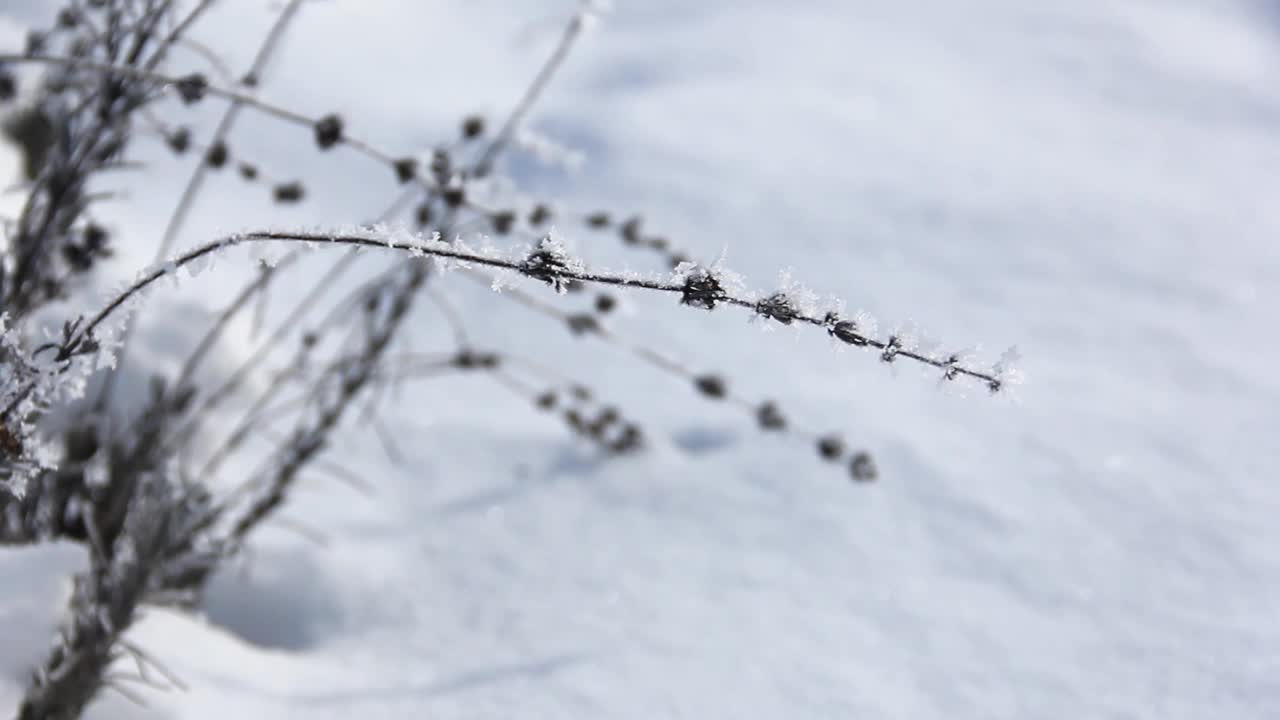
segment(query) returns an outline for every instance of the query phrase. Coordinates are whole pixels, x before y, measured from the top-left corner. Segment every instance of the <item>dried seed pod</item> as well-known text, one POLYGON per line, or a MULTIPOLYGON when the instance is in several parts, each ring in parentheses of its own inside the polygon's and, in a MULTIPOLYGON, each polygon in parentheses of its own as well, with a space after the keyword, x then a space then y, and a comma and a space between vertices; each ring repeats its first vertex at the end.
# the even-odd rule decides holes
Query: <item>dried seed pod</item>
POLYGON ((606 212, 601 211, 590 214, 586 218, 586 222, 589 227, 596 229, 601 229, 609 227, 611 220, 610 215, 606 212))
POLYGON ((542 239, 536 248, 532 250, 519 267, 519 271, 525 275, 540 280, 548 284, 559 293, 567 292, 567 284, 570 279, 564 276, 571 271, 570 260, 561 247, 552 241, 551 237, 547 236, 542 239))
POLYGON ((575 335, 579 335, 591 333, 599 331, 600 326, 594 315, 583 313, 575 313, 567 316, 566 320, 571 332, 575 335))
POLYGON ((293 181, 276 185, 273 189, 273 196, 276 202, 283 204, 293 204, 299 202, 303 199, 305 193, 303 185, 297 181, 293 181))
POLYGON ((11 101, 17 94, 17 82, 16 78, 4 65, 0 65, 0 102, 11 101))
POLYGON ((610 443, 609 448, 612 452, 619 454, 624 454, 639 449, 643 443, 643 436, 639 427, 633 424, 629 423, 624 425, 618 436, 610 443))
POLYGON ((335 114, 329 114, 318 120, 314 126, 315 141, 320 149, 326 150, 341 142, 343 135, 343 128, 344 124, 341 118, 335 114))
POLYGON ((756 412, 757 420, 762 429, 768 431, 780 431, 786 428, 786 421, 777 407, 772 401, 767 401, 758 407, 756 412))
POLYGON ((697 268, 686 275, 681 293, 681 304, 708 310, 713 310, 717 303, 725 299, 727 294, 716 276, 710 271, 704 268, 697 268))
POLYGON ((817 448, 820 456, 824 459, 832 461, 838 460, 845 450, 845 443, 841 438, 835 435, 824 435, 817 440, 817 448))
POLYGON ((437 149, 433 151, 430 167, 433 176, 439 184, 443 184, 447 182, 452 172, 452 164, 450 156, 447 151, 441 149, 437 149))
POLYGON ((535 399, 535 404, 539 409, 546 410, 554 409, 557 402, 557 397, 555 393, 551 391, 547 391, 538 395, 535 399))
POLYGON ((105 249, 110 237, 108 231, 100 225, 96 223, 91 222, 85 226, 83 233, 83 240, 86 248, 92 252, 98 253, 105 249))
POLYGON ((549 220, 553 216, 549 207, 541 203, 536 205, 530 212, 528 219, 529 224, 533 226, 538 226, 549 220))
POLYGON ((500 235, 507 235, 512 229, 516 219, 515 211, 505 210, 492 213, 489 219, 494 232, 500 235))
POLYGON ((861 334, 857 325, 853 321, 841 319, 835 312, 829 312, 824 319, 824 325, 830 335, 843 342, 857 346, 868 346, 868 339, 861 334))
POLYGON ((754 309, 758 315, 771 319, 785 325, 790 325, 800 314, 790 297, 786 293, 778 292, 757 302, 754 309))
POLYGON ((895 361, 899 351, 902 347, 902 343, 898 336, 891 335, 885 345, 881 353, 880 358, 883 362, 890 363, 895 361))
POLYGON ((476 114, 465 118, 461 127, 462 136, 466 139, 474 139, 480 136, 484 133, 485 127, 484 119, 476 114))
POLYGON ((462 206, 466 201, 466 196, 465 189, 460 185, 447 187, 441 191, 441 196, 446 205, 453 209, 462 206))
POLYGON ((215 169, 220 169, 226 164, 229 158, 229 151, 225 142, 221 141, 217 141, 206 150, 205 161, 208 166, 215 169))
POLYGON ((640 234, 642 219, 638 216, 634 216, 625 221, 620 228, 620 234, 624 242, 629 245, 635 245, 640 243, 641 239, 640 234))
POLYGON ((174 83, 174 87, 178 93, 184 104, 190 105, 198 102, 204 98, 208 89, 208 80, 203 74, 193 73, 179 79, 174 83))
POLYGON ((414 158, 403 158, 396 161, 393 165, 398 182, 405 184, 410 182, 415 178, 417 173, 418 163, 414 158))
POLYGON ((946 358, 943 378, 948 381, 955 380, 959 375, 959 366, 960 358, 958 354, 953 353, 946 358))
POLYGON ((608 425, 618 421, 620 418, 620 413, 615 407, 609 406, 605 406, 600 412, 595 421, 602 425, 608 425))
POLYGON ((28 32, 26 38, 25 53, 29 56, 41 55, 46 50, 46 34, 33 30, 28 32))
POLYGON ((423 202, 417 207, 415 215, 419 228, 423 228, 431 224, 433 217, 431 206, 429 202, 423 202))
POLYGON ((724 399, 727 395, 727 387, 724 379, 718 375, 708 374, 695 378, 695 386, 700 393, 714 399, 724 399))
POLYGON ((189 149, 191 140, 190 131, 184 127, 179 127, 165 136, 166 143, 173 152, 180 155, 184 153, 189 149))
POLYGON ((255 166, 247 162, 241 162, 238 166, 239 173, 244 180, 253 181, 258 177, 259 171, 255 166))
POLYGON ((869 482, 877 479, 878 473, 870 454, 864 451, 858 451, 853 457, 850 463, 850 472, 853 479, 858 482, 869 482))
POLYGON ((596 296, 594 305, 597 312, 601 314, 607 314, 611 312, 616 308, 617 302, 613 295, 601 293, 596 296))

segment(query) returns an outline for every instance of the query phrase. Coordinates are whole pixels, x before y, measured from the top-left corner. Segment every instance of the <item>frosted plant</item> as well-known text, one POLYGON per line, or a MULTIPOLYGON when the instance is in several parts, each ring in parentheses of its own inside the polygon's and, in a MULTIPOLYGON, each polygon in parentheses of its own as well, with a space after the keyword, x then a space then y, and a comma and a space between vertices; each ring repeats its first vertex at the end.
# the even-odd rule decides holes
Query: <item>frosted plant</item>
POLYGON ((77 579, 67 622, 28 686, 19 717, 75 718, 101 687, 119 688, 116 662, 132 659, 144 678, 163 671, 125 636, 139 608, 148 602, 198 608, 208 579, 286 505, 301 478, 322 473, 366 490, 369 482, 327 450, 351 423, 369 429, 392 461, 401 462, 396 431, 381 420, 380 407, 402 382, 454 374, 480 375, 564 422, 569 432, 608 459, 645 449, 645 428, 630 415, 533 348, 478 347, 468 329, 476 310, 451 300, 451 283, 473 282, 499 290, 492 302, 511 302, 554 320, 583 342, 607 345, 665 373, 683 389, 751 417, 762 432, 797 438, 860 484, 879 477, 873 457, 835 432, 808 433, 774 400, 754 397, 716 370, 692 367, 659 339, 639 341, 618 328, 615 315, 627 291, 669 295, 672 313, 736 310, 765 326, 824 332, 837 347, 866 351, 874 362, 915 364, 947 383, 974 383, 998 393, 1019 380, 1014 352, 987 366, 974 354, 921 343, 912 331, 882 333, 874 319, 814 293, 784 274, 774 288, 756 293, 722 261, 702 263, 665 236, 649 231, 643 216, 603 210, 580 212, 502 174, 504 153, 521 148, 552 162, 572 161, 573 151, 529 131, 525 121, 575 44, 605 7, 587 2, 566 24, 557 46, 500 124, 474 114, 461 119, 458 137, 429 148, 386 149, 357 136, 338 112, 307 115, 272 102, 260 88, 270 56, 303 3, 289 0, 240 80, 215 56, 208 67, 174 67, 166 55, 213 3, 199 0, 180 13, 167 0, 68 1, 53 32, 37 35, 24 53, 0 53, 0 100, 15 80, 5 69, 21 62, 47 69, 33 114, 60 132, 33 149, 27 207, 6 232, 0 277, 0 449, 0 481, 0 543, 17 545, 56 538, 83 543, 91 555, 90 571, 77 579), (210 173, 231 174, 281 206, 305 206, 323 177, 303 177, 250 156, 232 131, 244 111, 270 116, 306 134, 319 153, 345 149, 374 164, 398 193, 374 220, 333 228, 282 227, 248 230, 215 239, 183 237, 184 222, 210 173), (86 314, 36 342, 34 314, 52 300, 73 294, 76 278, 93 273, 117 241, 85 212, 95 201, 92 176, 121 162, 131 143, 150 137, 196 164, 147 267, 86 314), (122 421, 112 413, 116 360, 132 369, 125 320, 151 287, 174 293, 222 254, 245 252, 258 261, 172 377, 156 376, 143 409, 122 421), (566 241, 579 232, 614 233, 623 246, 647 253, 657 267, 641 270, 596 268, 574 255, 566 241), (275 280, 299 267, 303 252, 329 255, 331 264, 269 329, 260 321, 275 280), (217 377, 203 366, 231 325, 252 312, 261 340, 234 371, 217 377), (418 307, 432 306, 451 331, 452 347, 443 353, 412 353, 404 337, 418 307), (147 108, 164 96, 196 109, 223 102, 220 120, 207 136, 147 108), (51 426, 46 410, 68 408, 96 369, 104 371, 88 406, 66 426, 51 426), (259 462, 230 492, 211 492, 233 456, 259 462), (331 290, 358 265, 383 260, 385 268, 341 297, 331 290), (267 450, 251 454, 250 439, 266 441, 267 450))

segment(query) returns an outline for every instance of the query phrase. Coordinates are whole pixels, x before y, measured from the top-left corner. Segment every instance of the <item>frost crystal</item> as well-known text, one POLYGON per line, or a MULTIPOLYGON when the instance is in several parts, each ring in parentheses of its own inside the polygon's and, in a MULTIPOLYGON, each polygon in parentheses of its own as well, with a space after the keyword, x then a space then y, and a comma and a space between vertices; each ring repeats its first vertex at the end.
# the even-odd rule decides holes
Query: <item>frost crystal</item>
POLYGON ((1017 347, 1013 346, 1007 349, 993 366, 992 373, 996 378, 988 383, 988 387, 993 393, 1001 390, 1009 386, 1015 386, 1020 384, 1025 380, 1024 375, 1017 365, 1020 361, 1022 356, 1017 347))
POLYGON ((564 243, 553 233, 549 233, 539 241, 538 245, 522 262, 519 269, 522 274, 546 282, 559 294, 565 294, 572 279, 568 274, 581 274, 584 270, 581 261, 573 258, 567 254, 564 243))

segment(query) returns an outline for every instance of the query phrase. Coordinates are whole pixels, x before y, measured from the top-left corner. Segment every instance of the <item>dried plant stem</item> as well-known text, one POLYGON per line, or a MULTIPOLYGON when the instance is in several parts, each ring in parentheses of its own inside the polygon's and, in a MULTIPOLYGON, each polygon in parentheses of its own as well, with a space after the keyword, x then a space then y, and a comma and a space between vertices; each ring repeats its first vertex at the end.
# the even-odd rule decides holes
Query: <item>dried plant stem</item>
POLYGON ((522 97, 506 120, 500 131, 488 145, 475 165, 474 173, 481 178, 489 174, 495 161, 511 140, 524 118, 532 108, 564 62, 583 29, 584 17, 580 12, 567 25, 553 53, 542 66, 522 97))
MULTIPOLYGON (((166 264, 145 274, 109 302, 72 336, 73 343, 90 336, 93 330, 131 298, 156 281, 194 261, 241 244, 272 241, 291 243, 333 244, 350 247, 391 249, 416 256, 426 256, 455 261, 464 266, 470 265, 518 272, 557 284, 573 281, 602 285, 625 287, 680 295, 689 305, 690 285, 688 281, 591 270, 575 265, 531 267, 529 258, 519 259, 495 256, 466 249, 437 240, 400 240, 372 230, 366 234, 275 231, 254 231, 233 235, 201 245, 180 255, 166 264)), ((943 370, 948 379, 964 376, 983 381, 994 390, 999 390, 1003 380, 995 371, 985 371, 959 364, 954 358, 937 357, 902 346, 892 337, 882 340, 847 326, 837 330, 833 324, 836 320, 832 314, 818 315, 790 307, 784 317, 772 308, 773 297, 759 298, 730 292, 717 286, 709 297, 698 296, 697 303, 708 301, 744 308, 785 323, 797 322, 825 329, 848 344, 876 349, 890 354, 887 360, 904 358, 943 370)))

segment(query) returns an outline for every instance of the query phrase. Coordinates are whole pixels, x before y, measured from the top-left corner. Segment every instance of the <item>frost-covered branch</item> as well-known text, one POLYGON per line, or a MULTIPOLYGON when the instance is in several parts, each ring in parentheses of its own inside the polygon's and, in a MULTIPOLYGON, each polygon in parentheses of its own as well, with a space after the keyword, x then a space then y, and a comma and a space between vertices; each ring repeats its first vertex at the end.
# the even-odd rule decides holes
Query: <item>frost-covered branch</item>
POLYGON ((515 257, 492 251, 470 249, 458 243, 414 236, 407 231, 376 227, 339 232, 254 231, 235 234, 197 247, 158 267, 145 272, 81 326, 73 341, 92 336, 93 330, 129 300, 155 282, 221 251, 242 244, 264 242, 305 243, 315 247, 324 244, 363 248, 391 249, 416 257, 429 257, 460 267, 484 267, 522 275, 545 282, 558 292, 565 292, 571 281, 676 294, 682 305, 709 311, 723 305, 741 307, 764 319, 785 325, 806 324, 821 328, 841 343, 875 350, 886 364, 903 359, 938 368, 944 381, 968 377, 982 382, 994 393, 1019 377, 1007 358, 986 369, 963 363, 959 353, 933 354, 914 348, 900 335, 874 336, 866 321, 844 316, 837 307, 821 311, 799 291, 783 289, 764 295, 754 295, 741 289, 736 274, 722 269, 685 263, 667 275, 589 270, 580 260, 568 255, 561 244, 548 235, 526 255, 515 257))

